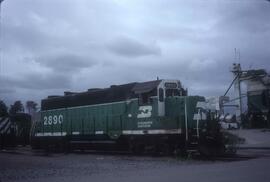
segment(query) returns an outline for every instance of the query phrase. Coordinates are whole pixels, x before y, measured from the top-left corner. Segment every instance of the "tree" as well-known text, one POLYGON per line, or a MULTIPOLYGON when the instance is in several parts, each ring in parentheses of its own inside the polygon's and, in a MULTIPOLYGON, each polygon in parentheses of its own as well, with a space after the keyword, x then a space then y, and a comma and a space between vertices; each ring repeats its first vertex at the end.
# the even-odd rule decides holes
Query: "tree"
POLYGON ((20 102, 22 101, 15 101, 13 105, 10 106, 9 113, 11 115, 15 115, 15 114, 20 112, 24 112, 24 108, 22 103, 20 102))
POLYGON ((33 101, 27 101, 26 104, 26 108, 28 113, 31 115, 35 112, 36 112, 37 108, 37 106, 38 104, 33 101))
POLYGON ((5 103, 3 102, 5 101, 0 100, 0 117, 7 116, 8 114, 8 109, 5 103))

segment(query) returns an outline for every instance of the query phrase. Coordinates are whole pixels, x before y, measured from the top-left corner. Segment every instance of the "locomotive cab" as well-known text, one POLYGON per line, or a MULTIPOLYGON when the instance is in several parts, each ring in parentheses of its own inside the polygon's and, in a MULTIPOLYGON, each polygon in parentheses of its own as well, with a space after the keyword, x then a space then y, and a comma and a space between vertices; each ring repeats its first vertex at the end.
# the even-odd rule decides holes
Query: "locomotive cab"
POLYGON ((186 95, 186 91, 182 88, 181 82, 178 80, 162 80, 158 87, 158 116, 165 116, 165 102, 166 98, 171 97, 178 96, 182 96, 186 95))
POLYGON ((181 84, 179 80, 155 80, 157 81, 153 81, 141 83, 136 84, 134 88, 133 87, 133 92, 137 95, 138 99, 138 103, 139 107, 138 106, 139 111, 138 111, 140 114, 140 110, 151 107, 151 110, 155 110, 155 112, 156 116, 163 117, 165 116, 165 106, 166 98, 170 97, 179 96, 185 96, 187 93, 187 91, 183 89, 181 84))

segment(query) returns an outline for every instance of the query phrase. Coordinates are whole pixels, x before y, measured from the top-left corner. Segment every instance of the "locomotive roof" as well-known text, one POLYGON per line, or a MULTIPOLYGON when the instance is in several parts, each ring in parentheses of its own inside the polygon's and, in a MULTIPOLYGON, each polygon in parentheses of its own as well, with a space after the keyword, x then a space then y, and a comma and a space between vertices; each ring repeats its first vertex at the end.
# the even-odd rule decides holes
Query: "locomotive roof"
POLYGON ((153 81, 144 82, 140 83, 136 83, 134 87, 133 86, 132 91, 136 94, 138 94, 152 91, 155 87, 156 89, 159 84, 160 84, 161 80, 155 80, 153 81))
POLYGON ((152 91, 153 90, 158 86, 161 81, 162 80, 153 80, 155 81, 141 82, 142 83, 135 82, 126 84, 118 85, 113 85, 109 88, 97 89, 98 88, 92 89, 88 89, 88 91, 78 93, 72 92, 65 92, 65 96, 53 96, 55 97, 48 96, 48 98, 42 100, 41 103, 41 110, 48 110, 62 108, 89 105, 107 103, 113 102, 117 102, 133 98, 135 98, 137 93, 138 94, 152 91))

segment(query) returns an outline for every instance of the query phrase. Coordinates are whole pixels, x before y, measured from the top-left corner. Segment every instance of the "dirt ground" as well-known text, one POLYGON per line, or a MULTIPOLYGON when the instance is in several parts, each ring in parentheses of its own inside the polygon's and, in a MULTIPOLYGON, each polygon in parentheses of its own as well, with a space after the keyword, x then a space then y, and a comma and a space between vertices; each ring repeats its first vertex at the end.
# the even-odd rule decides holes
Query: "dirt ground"
MULTIPOLYGON (((74 181, 108 181, 112 182, 131 181, 156 181, 205 181, 209 182, 214 181, 247 182, 251 181, 270 182, 270 150, 265 148, 254 148, 244 147, 239 150, 237 156, 228 158, 204 159, 199 157, 192 159, 185 159, 170 157, 135 156, 128 154, 93 152, 76 152, 68 154, 52 154, 48 155, 43 152, 34 152, 28 147, 12 150, 0 151, 0 182, 19 181, 32 181, 43 182, 48 181, 52 182, 65 181, 69 182, 74 181)), ((266 146, 270 138, 267 138, 269 133, 257 131, 250 131, 247 135, 246 131, 239 131, 250 137, 247 142, 256 138, 263 138, 265 142, 259 142, 261 146, 266 146), (262 132, 264 137, 260 136, 262 132)), ((253 143, 247 143, 246 146, 257 144, 254 139, 253 143)))
POLYGON ((230 132, 240 137, 245 139, 245 143, 241 144, 240 147, 245 148, 269 148, 270 150, 270 129, 242 129, 238 130, 231 130, 230 132))

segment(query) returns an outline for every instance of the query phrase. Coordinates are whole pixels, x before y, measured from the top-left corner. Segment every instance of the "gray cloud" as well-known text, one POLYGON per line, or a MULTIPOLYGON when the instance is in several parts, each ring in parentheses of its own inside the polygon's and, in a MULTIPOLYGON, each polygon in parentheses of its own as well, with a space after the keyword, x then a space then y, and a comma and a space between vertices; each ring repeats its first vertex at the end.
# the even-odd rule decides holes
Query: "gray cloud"
POLYGON ((16 47, 23 48, 21 47, 25 48, 35 50, 42 48, 44 45, 44 41, 42 40, 46 40, 46 35, 42 34, 41 32, 31 25, 29 26, 22 24, 14 24, 11 22, 7 22, 7 24, 3 24, 3 36, 4 50, 13 49, 16 47), (39 38, 43 37, 42 38, 42 39, 39 38))
POLYGON ((35 90, 39 90, 60 89, 65 89, 70 87, 71 85, 72 80, 67 76, 63 74, 53 73, 53 72, 49 74, 35 73, 31 73, 23 75, 19 78, 6 77, 0 81, 2 82, 1 86, 2 85, 1 91, 2 89, 4 90, 19 91, 18 89, 23 88, 21 89, 35 90))
POLYGON ((62 73, 66 73, 67 75, 73 73, 78 73, 81 69, 90 67, 94 65, 96 63, 89 57, 84 57, 80 55, 75 54, 65 53, 66 54, 52 55, 47 55, 37 58, 35 61, 41 65, 52 69, 55 72, 62 73))
POLYGON ((110 43, 108 45, 109 50, 118 55, 128 57, 137 57, 151 55, 160 55, 161 53, 161 49, 156 45, 152 43, 151 45, 150 43, 148 44, 142 43, 132 39, 124 37, 122 37, 116 39, 110 43))
POLYGON ((269 33, 270 29, 270 24, 269 20, 270 12, 269 13, 270 4, 263 1, 257 1, 259 2, 254 1, 249 2, 251 3, 245 3, 241 4, 237 3, 235 3, 241 5, 239 6, 231 7, 233 11, 227 11, 228 7, 222 9, 222 13, 227 16, 222 16, 217 23, 215 28, 217 28, 221 33, 225 33, 252 34, 260 34, 269 33))
POLYGON ((264 68, 270 70, 269 62, 270 58, 268 44, 270 40, 270 3, 266 1, 192 1, 186 2, 175 0, 167 2, 160 0, 116 1, 83 0, 79 1, 61 0, 56 2, 27 0, 24 1, 4 1, 2 5, 2 37, 1 41, 2 53, 2 61, 0 73, 0 97, 9 101, 21 99, 34 99, 38 102, 47 95, 60 94, 65 90, 81 91, 93 87, 106 87, 112 84, 151 80, 157 77, 179 79, 188 88, 191 94, 206 95, 222 95, 233 78, 229 68, 233 62, 241 62, 243 68, 264 68), (241 60, 234 60, 234 47, 241 51, 241 60))
POLYGON ((15 90, 13 89, 6 88, 2 86, 2 88, 0 88, 0 94, 10 94, 15 92, 15 90))
POLYGON ((53 74, 48 74, 44 75, 36 74, 29 74, 25 76, 23 80, 17 81, 16 85, 17 85, 23 88, 34 89, 44 90, 49 89, 62 89, 69 88, 71 85, 71 80, 67 75, 55 73, 53 74))

